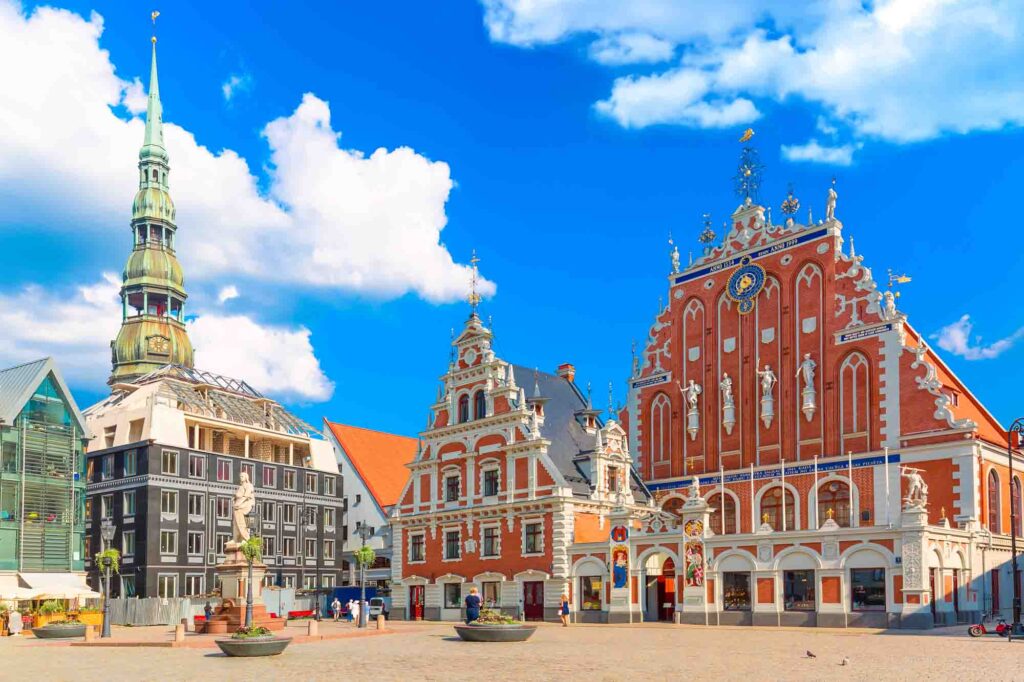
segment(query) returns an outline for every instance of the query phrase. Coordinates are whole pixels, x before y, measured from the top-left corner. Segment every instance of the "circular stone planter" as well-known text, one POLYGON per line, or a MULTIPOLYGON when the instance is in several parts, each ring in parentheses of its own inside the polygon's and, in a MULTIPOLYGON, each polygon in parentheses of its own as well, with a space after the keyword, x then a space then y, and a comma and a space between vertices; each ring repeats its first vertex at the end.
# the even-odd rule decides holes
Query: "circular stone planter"
POLYGON ((51 624, 37 628, 32 629, 34 636, 39 639, 51 639, 80 638, 85 636, 86 626, 83 622, 70 625, 59 625, 51 624))
POLYGON ((224 654, 230 657, 255 657, 272 656, 281 654, 292 640, 290 637, 282 638, 271 636, 240 639, 219 639, 215 641, 224 654))
POLYGON ((525 641, 530 638, 538 627, 534 625, 518 624, 500 625, 470 624, 468 625, 458 625, 454 626, 461 639, 465 641, 484 642, 518 642, 525 641))

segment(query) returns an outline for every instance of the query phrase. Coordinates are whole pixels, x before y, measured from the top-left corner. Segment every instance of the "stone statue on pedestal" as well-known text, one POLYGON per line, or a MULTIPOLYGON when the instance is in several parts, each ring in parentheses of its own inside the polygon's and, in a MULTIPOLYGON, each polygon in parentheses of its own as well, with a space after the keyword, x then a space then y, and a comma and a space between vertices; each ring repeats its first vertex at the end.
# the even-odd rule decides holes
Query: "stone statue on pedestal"
POLYGON ((736 421, 735 416, 735 409, 733 393, 733 382, 727 373, 723 373, 723 377, 719 385, 721 390, 722 410, 722 424, 725 429, 727 434, 731 434, 736 421))
POLYGON ((760 401, 761 411, 761 418, 765 428, 769 428, 774 417, 774 401, 772 392, 777 380, 775 373, 771 370, 770 366, 766 364, 763 371, 757 372, 760 382, 762 393, 760 401))
POLYGON ((681 389, 688 403, 687 418, 687 431, 690 436, 691 440, 695 440, 699 429, 698 397, 702 392, 701 386, 690 379, 688 385, 685 389, 681 389))
POLYGON ((807 422, 811 420, 816 409, 816 391, 814 383, 815 375, 816 363, 811 357, 811 353, 805 353, 796 373, 799 378, 802 374, 804 385, 801 392, 802 400, 802 405, 801 409, 805 415, 807 422))
POLYGON ((240 475, 240 483, 234 494, 233 513, 232 521, 233 541, 236 545, 248 540, 250 536, 246 522, 246 516, 251 512, 255 505, 254 488, 248 477, 247 473, 243 471, 240 475))
POLYGON ((921 475, 921 470, 903 466, 901 469, 901 475, 908 480, 908 487, 906 496, 904 498, 904 509, 919 508, 923 509, 927 507, 928 487, 921 475))

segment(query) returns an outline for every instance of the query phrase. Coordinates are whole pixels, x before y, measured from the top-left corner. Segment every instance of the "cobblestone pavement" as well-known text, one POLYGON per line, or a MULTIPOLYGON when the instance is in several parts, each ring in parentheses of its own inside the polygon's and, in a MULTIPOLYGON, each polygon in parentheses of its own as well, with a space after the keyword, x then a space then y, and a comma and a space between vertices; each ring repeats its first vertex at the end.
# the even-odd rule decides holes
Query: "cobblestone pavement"
MULTIPOLYGON (((82 648, 25 639, 0 639, 0 679, 81 680, 191 680, 208 679, 251 680, 369 679, 376 680, 638 680, 710 680, 997 680, 1024 679, 1024 641, 1008 643, 1000 637, 968 638, 965 626, 919 634, 803 629, 713 628, 649 624, 633 626, 572 626, 542 625, 529 642, 521 644, 463 643, 456 638, 450 625, 394 623, 394 635, 293 645, 282 656, 265 659, 228 659, 211 649, 111 648, 82 648), (842 658, 849 657, 849 666, 841 666, 842 658), (817 658, 804 656, 809 649, 817 658)), ((118 629, 115 639, 138 638, 138 629, 118 629)), ((149 628, 162 638, 161 629, 149 628)))

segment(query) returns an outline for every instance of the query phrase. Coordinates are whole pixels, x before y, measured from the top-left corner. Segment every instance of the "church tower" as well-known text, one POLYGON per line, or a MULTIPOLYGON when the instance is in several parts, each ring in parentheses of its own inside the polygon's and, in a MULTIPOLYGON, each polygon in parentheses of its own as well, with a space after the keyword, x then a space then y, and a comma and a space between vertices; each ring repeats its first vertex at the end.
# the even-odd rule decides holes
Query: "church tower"
POLYGON ((152 60, 144 141, 139 154, 140 185, 134 200, 131 224, 133 249, 125 267, 120 295, 122 302, 122 325, 116 338, 111 344, 113 368, 108 384, 128 382, 168 363, 193 367, 193 351, 184 322, 184 303, 187 297, 182 269, 175 255, 175 210, 168 186, 169 159, 164 143, 157 73, 156 40, 153 36, 152 60))

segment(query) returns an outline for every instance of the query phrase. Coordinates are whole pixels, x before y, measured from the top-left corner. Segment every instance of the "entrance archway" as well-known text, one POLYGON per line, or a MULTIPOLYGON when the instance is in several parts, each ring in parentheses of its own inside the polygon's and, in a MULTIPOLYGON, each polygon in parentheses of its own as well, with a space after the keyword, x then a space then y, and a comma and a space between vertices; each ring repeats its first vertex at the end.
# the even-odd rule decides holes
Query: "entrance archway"
POLYGON ((644 588, 642 605, 644 613, 644 621, 662 621, 671 622, 674 618, 677 585, 675 560, 665 553, 657 552, 648 556, 643 564, 643 582, 644 588))

